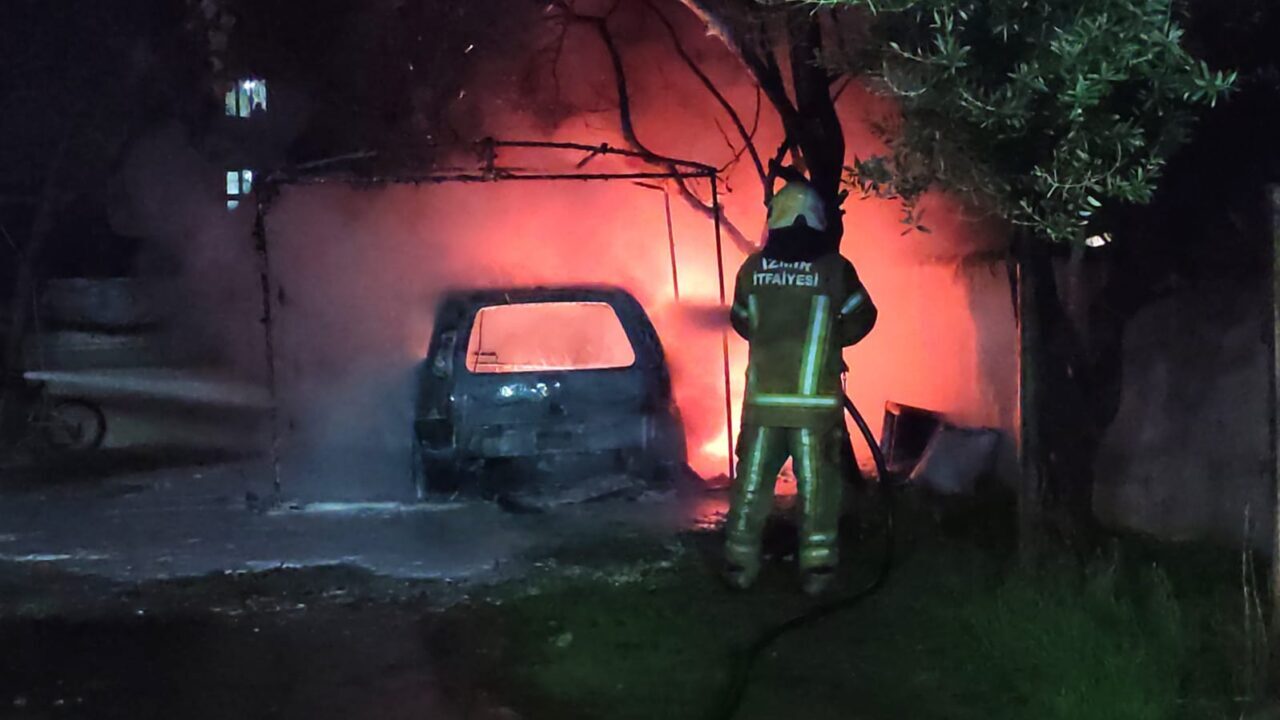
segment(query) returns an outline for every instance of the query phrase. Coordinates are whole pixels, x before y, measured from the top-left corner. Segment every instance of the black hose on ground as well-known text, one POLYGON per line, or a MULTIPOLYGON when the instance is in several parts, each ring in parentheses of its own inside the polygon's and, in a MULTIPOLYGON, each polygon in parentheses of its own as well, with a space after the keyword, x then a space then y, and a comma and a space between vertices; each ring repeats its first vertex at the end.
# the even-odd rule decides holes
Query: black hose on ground
MULTIPOLYGON (((722 700, 711 717, 715 720, 730 720, 736 715, 746 691, 752 670, 758 657, 783 635, 815 623, 838 612, 854 607, 877 592, 886 584, 895 562, 895 514, 893 481, 878 443, 865 420, 847 395, 844 399, 845 409, 851 416, 868 446, 877 469, 879 490, 886 509, 886 546, 877 574, 868 585, 851 594, 820 603, 801 614, 766 630, 742 653, 739 661, 732 670, 730 681, 722 700)), ((849 480, 853 483, 854 477, 851 471, 849 480)))

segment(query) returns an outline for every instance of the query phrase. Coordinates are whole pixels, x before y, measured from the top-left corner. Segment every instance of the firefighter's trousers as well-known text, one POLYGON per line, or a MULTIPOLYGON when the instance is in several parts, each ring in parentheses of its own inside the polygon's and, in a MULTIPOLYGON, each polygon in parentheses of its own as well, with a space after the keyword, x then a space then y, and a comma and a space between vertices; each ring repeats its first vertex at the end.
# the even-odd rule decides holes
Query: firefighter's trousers
POLYGON ((798 499, 801 518, 799 529, 799 563, 801 571, 834 567, 838 560, 837 533, 841 507, 841 444, 846 437, 838 425, 821 428, 804 428, 753 426, 742 427, 737 450, 737 479, 732 489, 731 504, 726 524, 726 561, 753 573, 759 569, 763 529, 772 509, 775 481, 787 458, 791 456, 798 487, 798 499))

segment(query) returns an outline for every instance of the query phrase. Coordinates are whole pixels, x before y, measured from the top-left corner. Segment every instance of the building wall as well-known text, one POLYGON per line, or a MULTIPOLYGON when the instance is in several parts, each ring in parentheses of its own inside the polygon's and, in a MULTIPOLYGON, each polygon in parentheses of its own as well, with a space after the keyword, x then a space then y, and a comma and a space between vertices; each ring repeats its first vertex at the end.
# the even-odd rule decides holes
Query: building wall
POLYGON ((1139 531, 1174 540, 1208 539, 1237 545, 1243 539, 1247 510, 1252 544, 1265 550, 1270 544, 1273 497, 1270 487, 1268 414, 1269 326, 1265 291, 1224 278, 1182 290, 1142 310, 1126 328, 1124 351, 1125 384, 1120 412, 1107 434, 1097 460, 1096 514, 1107 525, 1139 531))

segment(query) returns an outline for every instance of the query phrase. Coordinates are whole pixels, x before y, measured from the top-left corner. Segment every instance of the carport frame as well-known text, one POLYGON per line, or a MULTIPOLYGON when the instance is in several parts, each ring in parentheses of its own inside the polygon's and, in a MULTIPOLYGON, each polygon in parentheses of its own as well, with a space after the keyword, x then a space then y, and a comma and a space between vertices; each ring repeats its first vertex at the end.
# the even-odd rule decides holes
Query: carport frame
MULTIPOLYGON (((347 161, 368 158, 372 154, 357 154, 313 164, 309 168, 277 171, 258 182, 254 191, 256 212, 253 233, 259 268, 264 344, 264 359, 270 403, 269 414, 274 495, 279 499, 281 487, 279 408, 272 294, 274 285, 269 247, 267 218, 281 187, 335 184, 365 188, 392 185, 411 185, 461 183, 489 183, 519 181, 550 181, 677 180, 704 178, 709 182, 718 276, 720 305, 728 310, 717 168, 701 163, 603 144, 595 145, 564 142, 485 139, 475 145, 482 162, 476 169, 459 170, 455 168, 417 172, 367 175, 352 172, 314 171, 319 168, 347 161), (663 171, 635 172, 536 172, 497 165, 498 151, 504 148, 537 149, 587 153, 574 167, 580 170, 598 155, 636 158, 667 170, 663 171)), ((728 476, 731 482, 735 475, 731 377, 728 329, 722 329, 725 417, 728 452, 728 476)), ((674 278, 676 267, 669 203, 666 212, 674 278)))

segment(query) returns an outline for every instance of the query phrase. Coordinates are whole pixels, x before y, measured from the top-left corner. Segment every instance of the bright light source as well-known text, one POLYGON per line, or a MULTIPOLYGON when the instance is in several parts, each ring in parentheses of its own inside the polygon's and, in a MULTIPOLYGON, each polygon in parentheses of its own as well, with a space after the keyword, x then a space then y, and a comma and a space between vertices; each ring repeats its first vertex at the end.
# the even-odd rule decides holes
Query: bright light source
POLYGON ((1090 248, 1100 248, 1110 244, 1112 241, 1112 236, 1108 233, 1103 233, 1098 235, 1092 236, 1085 240, 1085 245, 1090 248))
POLYGON ((267 82, 263 80, 250 78, 239 81, 226 92, 224 102, 226 115, 232 117, 246 118, 257 112, 265 112, 267 108, 267 82))
POLYGON ((239 206, 241 197, 251 194, 253 185, 253 170, 232 170, 226 171, 226 184, 227 210, 234 210, 239 206))

